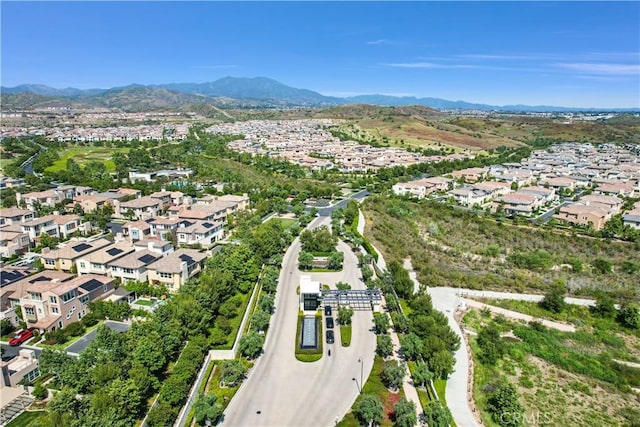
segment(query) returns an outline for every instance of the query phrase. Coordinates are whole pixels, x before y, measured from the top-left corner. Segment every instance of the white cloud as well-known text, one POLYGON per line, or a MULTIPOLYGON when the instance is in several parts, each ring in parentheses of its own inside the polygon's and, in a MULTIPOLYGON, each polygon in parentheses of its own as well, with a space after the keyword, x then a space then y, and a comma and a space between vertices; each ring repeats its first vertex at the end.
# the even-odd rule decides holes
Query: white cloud
POLYGON ((436 69, 463 69, 484 68, 476 65, 466 64, 440 64, 429 62, 407 62, 405 63, 389 63, 383 64, 390 67, 403 68, 413 68, 436 69))
POLYGON ((606 75, 640 75, 640 64, 628 64, 606 63, 559 63, 554 66, 565 69, 587 74, 606 75))
POLYGON ((389 40, 385 39, 377 39, 379 40, 368 41, 364 44, 371 45, 388 45, 393 43, 389 40))

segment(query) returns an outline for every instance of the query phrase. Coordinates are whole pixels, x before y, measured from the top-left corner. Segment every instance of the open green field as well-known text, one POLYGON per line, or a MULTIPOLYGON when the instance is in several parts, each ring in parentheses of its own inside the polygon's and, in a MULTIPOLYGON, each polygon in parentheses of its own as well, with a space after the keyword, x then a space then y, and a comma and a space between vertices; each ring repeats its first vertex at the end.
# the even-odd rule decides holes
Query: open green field
POLYGON ((269 220, 272 221, 280 222, 283 228, 283 229, 287 229, 298 222, 298 220, 293 218, 282 218, 274 217, 269 220))
MULTIPOLYGON (((523 407, 525 419, 539 421, 523 425, 610 426, 626 426, 637 425, 640 418, 640 396, 629 387, 637 387, 640 380, 640 370, 621 365, 613 360, 617 357, 628 359, 630 355, 638 350, 635 334, 620 333, 616 334, 605 330, 594 330, 586 326, 573 333, 545 330, 518 323, 510 322, 486 312, 472 310, 463 318, 466 326, 478 332, 494 321, 504 337, 500 339, 506 347, 506 353, 495 365, 483 364, 478 356, 483 352, 474 337, 469 336, 474 362, 474 398, 486 426, 497 426, 488 410, 488 399, 493 386, 502 377, 516 387, 519 403, 523 407)), ((597 323, 588 313, 585 317, 585 325, 597 323)))
POLYGON ((9 423, 8 422, 7 427, 25 427, 29 426, 32 422, 41 417, 46 415, 46 411, 26 411, 21 414, 9 423))
POLYGON ((129 148, 100 147, 90 146, 75 146, 60 152, 60 158, 45 170, 47 171, 54 172, 64 170, 68 159, 73 158, 77 163, 81 164, 93 161, 98 161, 104 163, 109 172, 115 172, 115 164, 112 159, 112 155, 116 152, 121 152, 125 153, 129 151, 129 148))
POLYGON ((604 290, 622 295, 634 294, 640 281, 640 271, 625 269, 626 264, 637 262, 638 249, 633 243, 575 235, 552 228, 498 221, 493 217, 453 208, 445 204, 429 201, 414 202, 398 198, 369 197, 361 204, 366 220, 365 235, 375 247, 382 251, 387 262, 394 259, 402 263, 403 258, 410 257, 420 283, 429 286, 448 286, 536 293, 543 293, 550 283, 560 279, 565 281, 573 294, 593 294, 595 290, 604 290), (603 273, 593 267, 600 260, 611 263, 611 270, 603 273))

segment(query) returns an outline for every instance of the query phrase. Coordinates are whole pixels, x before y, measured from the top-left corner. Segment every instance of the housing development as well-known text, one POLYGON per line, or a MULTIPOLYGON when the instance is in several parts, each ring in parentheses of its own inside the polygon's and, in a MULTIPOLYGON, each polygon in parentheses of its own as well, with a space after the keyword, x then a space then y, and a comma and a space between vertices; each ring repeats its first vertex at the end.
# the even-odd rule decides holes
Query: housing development
POLYGON ((0 427, 640 427, 640 5, 639 1, 471 2, 79 1, 0 1, 0 427))

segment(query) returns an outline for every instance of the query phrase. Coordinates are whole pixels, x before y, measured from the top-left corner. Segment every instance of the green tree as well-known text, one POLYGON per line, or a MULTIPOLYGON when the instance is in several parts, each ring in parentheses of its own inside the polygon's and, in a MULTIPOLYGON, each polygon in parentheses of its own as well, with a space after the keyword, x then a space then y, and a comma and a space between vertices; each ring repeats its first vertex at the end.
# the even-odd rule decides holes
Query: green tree
POLYGON ((415 368, 412 374, 413 383, 417 387, 424 387, 433 379, 434 375, 429 369, 428 365, 425 363, 418 363, 415 368))
POLYGON ((453 418, 448 408, 442 405, 440 401, 432 400, 425 405, 424 410, 424 415, 426 423, 430 427, 449 427, 453 421, 453 418))
POLYGON ((301 251, 299 254, 298 258, 299 268, 302 270, 310 270, 313 266, 313 262, 314 258, 313 254, 309 252, 301 251))
POLYGON ((502 358, 505 353, 506 349, 505 343, 500 334, 500 332, 495 324, 491 323, 480 331, 477 338, 477 343, 480 348, 479 360, 484 364, 489 365, 494 365, 498 360, 502 358))
POLYGON ((384 384, 389 388, 393 390, 397 389, 402 385, 403 379, 406 373, 406 366, 402 363, 395 360, 391 360, 384 363, 383 371, 381 375, 381 378, 384 384))
POLYGON ((242 355, 250 359, 257 357, 261 353, 263 342, 263 337, 256 332, 251 331, 240 339, 239 344, 239 350, 242 355))
POLYGON ((384 406, 377 395, 369 394, 363 394, 354 406, 354 412, 357 418, 363 423, 369 426, 372 426, 381 422, 383 416, 384 406))
POLYGON ((42 382, 38 381, 37 381, 34 386, 32 393, 35 399, 40 400, 41 400, 45 399, 48 395, 48 390, 43 386, 42 382))
POLYGON ((401 351, 404 356, 407 360, 415 360, 419 357, 422 352, 423 348, 423 344, 421 339, 415 333, 412 332, 400 337, 400 343, 401 351))
POLYGON ((334 251, 329 254, 328 261, 328 268, 334 270, 338 270, 342 268, 344 259, 344 252, 334 251))
POLYGON ((555 313, 559 313, 563 311, 566 307, 566 303, 564 299, 566 292, 566 283, 562 280, 557 280, 550 286, 543 299, 540 303, 540 306, 545 309, 555 313))
POLYGON ((403 396, 394 406, 395 417, 395 421, 394 425, 398 427, 416 427, 418 419, 417 418, 416 406, 414 402, 408 400, 403 396))
POLYGON ((200 425, 214 425, 217 420, 222 414, 222 405, 217 402, 217 397, 214 393, 205 395, 201 393, 197 396, 194 406, 194 410, 195 418, 199 426, 200 425))
POLYGON ((341 325, 350 325, 352 321, 352 317, 354 313, 352 309, 348 307, 344 306, 339 306, 338 309, 338 323, 341 325))
POLYGON ((509 427, 514 427, 522 425, 522 419, 523 409, 518 400, 518 395, 515 386, 502 379, 495 385, 495 389, 490 394, 487 400, 487 409, 491 414, 493 421, 502 426, 509 427))
POLYGON ((147 418, 147 422, 150 427, 168 427, 173 426, 175 419, 178 414, 178 409, 173 407, 169 404, 165 402, 160 402, 150 410, 147 418))
POLYGON ((612 271, 612 267, 611 262, 610 260, 603 258, 599 257, 595 259, 594 259, 592 263, 592 265, 594 269, 597 273, 603 274, 607 274, 611 272, 612 271))
POLYGON ((153 374, 158 373, 165 366, 166 358, 162 347, 157 344, 162 341, 158 333, 153 332, 139 340, 135 349, 132 355, 133 362, 145 367, 153 374))
POLYGON ((351 285, 345 282, 340 281, 335 284, 336 289, 341 290, 349 290, 351 289, 351 285))
POLYGON ((591 307, 592 313, 599 317, 604 318, 612 318, 616 316, 617 311, 615 307, 614 301, 610 294, 603 292, 598 294, 595 305, 591 307))
POLYGON ((140 391, 133 379, 122 380, 118 378, 111 382, 107 389, 107 393, 111 400, 113 405, 132 422, 134 422, 142 412, 143 409, 146 404, 140 391))
POLYGON ((373 318, 375 333, 378 334, 386 334, 390 326, 390 322, 389 317, 386 313, 374 313, 373 318))
POLYGON ((267 327, 268 327, 270 318, 269 314, 261 310, 257 310, 251 317, 251 329, 255 331, 266 331, 267 327))
POLYGON ((221 362, 221 381, 223 385, 230 386, 234 386, 243 379, 246 373, 247 369, 245 365, 241 360, 234 359, 232 360, 226 360, 221 362))
POLYGON ((454 358, 450 351, 443 349, 434 353, 428 361, 430 369, 434 374, 438 378, 447 379, 449 375, 453 372, 453 369, 455 362, 454 358))
POLYGON ((378 335, 376 338, 377 342, 376 353, 382 357, 387 357, 393 354, 393 344, 390 335, 378 335))
POLYGON ((624 302, 621 306, 619 311, 617 317, 618 322, 625 327, 632 329, 636 329, 640 328, 640 309, 636 304, 628 302, 624 302))

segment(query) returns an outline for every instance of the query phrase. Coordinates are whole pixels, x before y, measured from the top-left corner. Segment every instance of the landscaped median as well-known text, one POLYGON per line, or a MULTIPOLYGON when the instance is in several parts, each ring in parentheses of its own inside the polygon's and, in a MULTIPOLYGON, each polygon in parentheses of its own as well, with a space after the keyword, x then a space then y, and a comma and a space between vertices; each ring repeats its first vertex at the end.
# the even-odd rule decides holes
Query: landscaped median
POLYGON ((320 312, 315 315, 316 325, 316 338, 317 348, 302 348, 302 325, 305 315, 301 312, 299 312, 297 321, 297 325, 295 351, 295 355, 296 359, 305 362, 314 362, 320 360, 323 355, 323 339, 322 316, 320 312))

